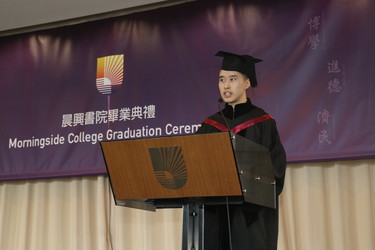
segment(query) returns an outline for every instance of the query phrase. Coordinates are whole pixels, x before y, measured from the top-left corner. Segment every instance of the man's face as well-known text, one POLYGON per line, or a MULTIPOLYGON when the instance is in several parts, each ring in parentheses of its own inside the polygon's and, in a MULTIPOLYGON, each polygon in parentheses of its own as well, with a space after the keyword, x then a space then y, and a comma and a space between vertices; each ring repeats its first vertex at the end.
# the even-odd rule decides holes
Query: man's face
POLYGON ((250 88, 250 83, 249 79, 239 72, 235 71, 231 71, 221 70, 219 73, 219 88, 222 99, 227 103, 233 107, 237 104, 246 102, 246 89, 250 88))

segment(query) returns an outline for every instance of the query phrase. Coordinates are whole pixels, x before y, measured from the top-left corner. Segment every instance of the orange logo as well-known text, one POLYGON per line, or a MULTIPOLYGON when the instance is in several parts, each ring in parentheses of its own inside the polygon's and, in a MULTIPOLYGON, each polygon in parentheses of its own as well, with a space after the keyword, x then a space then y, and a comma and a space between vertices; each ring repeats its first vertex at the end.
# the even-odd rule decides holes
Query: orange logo
POLYGON ((119 87, 123 83, 124 67, 124 55, 114 55, 98 58, 97 59, 97 68, 96 85, 99 92, 105 95, 109 95, 114 93, 115 89, 119 87))

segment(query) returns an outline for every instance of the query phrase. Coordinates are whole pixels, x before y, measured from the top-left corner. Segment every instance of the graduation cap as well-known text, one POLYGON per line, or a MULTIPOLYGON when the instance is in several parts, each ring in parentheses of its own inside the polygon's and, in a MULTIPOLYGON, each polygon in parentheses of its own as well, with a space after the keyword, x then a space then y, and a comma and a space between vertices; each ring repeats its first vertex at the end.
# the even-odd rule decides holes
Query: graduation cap
POLYGON ((255 63, 261 62, 263 60, 252 57, 252 56, 247 55, 237 55, 232 53, 221 51, 220 51, 215 54, 215 56, 218 56, 223 57, 222 68, 220 69, 224 70, 233 71, 237 71, 244 74, 250 79, 251 85, 252 87, 256 87, 257 85, 256 75, 255 70, 255 63))

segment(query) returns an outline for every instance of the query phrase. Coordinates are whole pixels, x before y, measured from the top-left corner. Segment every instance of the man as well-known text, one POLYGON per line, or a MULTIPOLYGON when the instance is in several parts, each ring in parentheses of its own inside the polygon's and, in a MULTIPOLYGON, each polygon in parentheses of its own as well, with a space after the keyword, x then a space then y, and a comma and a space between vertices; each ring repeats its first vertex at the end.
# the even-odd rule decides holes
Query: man
MULTIPOLYGON (((197 133, 213 133, 228 130, 228 125, 230 130, 254 142, 264 146, 269 149, 276 183, 277 196, 282 192, 284 182, 286 163, 286 159, 285 152, 280 140, 275 121, 264 110, 253 105, 245 92, 251 87, 256 87, 257 83, 255 71, 255 64, 262 60, 246 55, 238 55, 226 52, 220 51, 215 55, 223 58, 222 66, 219 75, 219 89, 222 100, 226 103, 224 109, 205 120, 197 133)), ((274 209, 253 204, 246 203, 238 205, 231 205, 227 206, 223 205, 205 206, 204 225, 204 250, 273 250, 277 249, 278 225, 278 208, 274 209)))

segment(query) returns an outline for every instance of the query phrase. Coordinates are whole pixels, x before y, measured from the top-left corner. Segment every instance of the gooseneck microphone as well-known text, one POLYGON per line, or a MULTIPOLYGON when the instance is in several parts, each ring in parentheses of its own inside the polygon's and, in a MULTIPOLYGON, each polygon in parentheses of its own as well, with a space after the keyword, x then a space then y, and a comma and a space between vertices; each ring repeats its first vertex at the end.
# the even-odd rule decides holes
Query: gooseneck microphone
POLYGON ((231 128, 228 123, 227 120, 223 114, 221 107, 222 102, 223 104, 223 100, 224 99, 220 98, 218 100, 218 108, 221 115, 225 123, 225 124, 229 131, 230 131, 231 128))
MULTIPOLYGON (((228 229, 229 245, 229 249, 232 250, 232 236, 231 238, 232 233, 231 226, 231 222, 229 208, 229 199, 227 195, 226 200, 226 209, 227 217, 228 229)), ((221 109, 221 103, 223 103, 223 99, 221 98, 219 98, 218 101, 218 108, 221 115, 225 123, 225 124, 229 131, 231 135, 232 140, 233 138, 232 132, 230 132, 230 128, 231 129, 227 122, 227 121, 221 109)))

